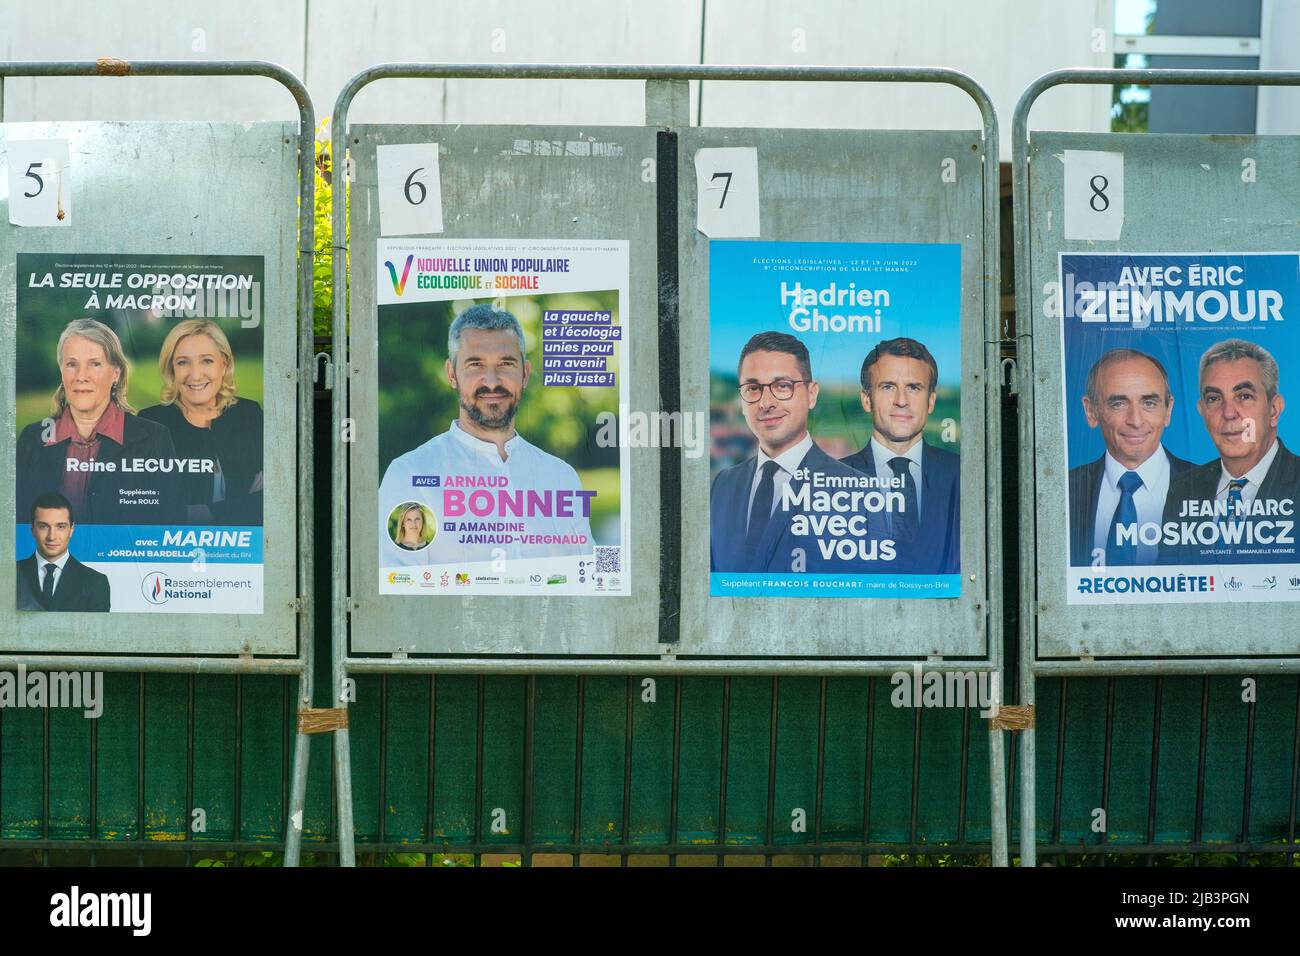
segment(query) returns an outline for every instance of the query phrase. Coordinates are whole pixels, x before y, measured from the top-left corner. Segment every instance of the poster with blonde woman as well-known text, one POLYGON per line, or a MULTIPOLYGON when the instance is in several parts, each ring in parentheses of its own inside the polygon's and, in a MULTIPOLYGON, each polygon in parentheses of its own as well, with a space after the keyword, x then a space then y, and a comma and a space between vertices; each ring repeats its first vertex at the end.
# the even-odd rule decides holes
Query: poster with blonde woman
POLYGON ((258 613, 262 612, 263 352, 261 257, 124 256, 25 254, 18 255, 15 510, 19 611, 258 613))

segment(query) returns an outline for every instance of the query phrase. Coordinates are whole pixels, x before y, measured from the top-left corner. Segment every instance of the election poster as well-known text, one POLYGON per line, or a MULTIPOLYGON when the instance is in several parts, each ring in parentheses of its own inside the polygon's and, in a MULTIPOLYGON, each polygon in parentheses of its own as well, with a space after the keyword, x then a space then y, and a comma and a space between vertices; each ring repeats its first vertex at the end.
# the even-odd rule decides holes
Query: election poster
POLYGON ((709 338, 711 446, 710 530, 711 595, 740 597, 954 598, 960 595, 961 253, 959 244, 715 241, 709 243, 709 338))
POLYGON ((15 409, 17 442, 15 464, 17 607, 20 612, 95 612, 257 614, 263 611, 263 258, 254 256, 76 254, 17 255, 15 409))
POLYGON ((423 596, 525 595, 616 596, 630 594, 630 464, 616 427, 619 413, 629 403, 628 241, 618 240, 379 239, 377 281, 379 495, 377 520, 380 594, 423 596))
POLYGON ((1300 351, 1300 253, 1128 254, 1062 253, 1059 258, 1067 476, 1067 596, 1072 605, 1246 601, 1300 600, 1300 560, 1296 546, 1296 504, 1300 494, 1300 421, 1286 399, 1300 395, 1300 376, 1294 358, 1300 351))

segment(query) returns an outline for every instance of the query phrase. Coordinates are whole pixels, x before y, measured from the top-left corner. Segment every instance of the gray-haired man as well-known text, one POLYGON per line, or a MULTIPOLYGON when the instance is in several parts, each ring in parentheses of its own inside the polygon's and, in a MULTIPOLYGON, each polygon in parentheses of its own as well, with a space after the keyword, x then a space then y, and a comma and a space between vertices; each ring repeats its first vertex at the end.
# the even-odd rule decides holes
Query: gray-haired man
POLYGON ((385 532, 380 534, 382 566, 436 564, 585 554, 593 552, 589 515, 595 492, 584 491, 573 466, 525 441, 515 430, 514 419, 531 374, 522 327, 513 313, 488 305, 476 305, 459 314, 450 326, 445 375, 459 397, 460 413, 447 430, 394 460, 385 472, 378 497, 382 522, 398 504, 415 501, 428 505, 437 519, 437 534, 427 547, 412 551, 398 547, 385 532))
POLYGON ((1203 545, 1222 555, 1226 543, 1250 548, 1253 563, 1269 563, 1270 557, 1293 559, 1295 543, 1277 537, 1279 521, 1291 527, 1281 533, 1294 537, 1295 500, 1300 496, 1300 458, 1286 450, 1278 436, 1278 423, 1285 404, 1278 390, 1278 363, 1259 345, 1242 339, 1227 339, 1209 348, 1200 359, 1197 408, 1221 457, 1181 475, 1171 483, 1164 514, 1164 522, 1212 522, 1226 527, 1224 541, 1181 548, 1181 561, 1198 561, 1203 545), (1268 542, 1245 529, 1257 519, 1268 542))

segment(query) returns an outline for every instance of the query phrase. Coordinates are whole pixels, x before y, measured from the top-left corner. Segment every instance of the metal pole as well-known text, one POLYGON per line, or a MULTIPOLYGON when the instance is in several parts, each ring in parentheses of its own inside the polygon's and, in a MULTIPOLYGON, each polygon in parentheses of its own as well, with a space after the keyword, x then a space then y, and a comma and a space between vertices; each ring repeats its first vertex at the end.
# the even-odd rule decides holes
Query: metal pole
MULTIPOLYGON (((1037 98, 1047 89, 1064 84, 1105 85, 1128 84, 1266 86, 1300 85, 1300 72, 1232 70, 1138 70, 1070 69, 1048 73, 1035 80, 1020 97, 1014 112, 1012 134, 1013 164, 1013 218, 1017 331, 1017 374, 1019 401, 1021 506, 1020 519, 1021 590, 1020 601, 1020 704, 1033 705, 1036 673, 1106 675, 1252 673, 1265 670, 1277 673, 1300 673, 1300 659, 1222 660, 1084 660, 1038 661, 1036 657, 1036 508, 1034 445, 1033 307, 1029 255, 1029 114, 1037 98)), ((1022 866, 1035 865, 1034 732, 1032 728, 1021 732, 1021 818, 1020 837, 1022 866)))
MULTIPOLYGON (((348 245, 346 228, 348 193, 350 180, 346 133, 347 104, 341 97, 335 108, 331 129, 332 197, 332 336, 334 374, 332 408, 335 433, 332 437, 333 453, 331 458, 332 494, 331 601, 332 707, 347 707, 344 690, 347 679, 346 657, 348 644, 349 580, 346 546, 348 538, 347 478, 349 445, 341 440, 341 430, 348 413, 348 397, 351 372, 349 360, 347 282, 348 245)), ((347 729, 335 730, 336 827, 341 866, 355 866, 355 857, 350 765, 349 735, 347 729)))
MULTIPOLYGON (((3 78, 7 76, 262 76, 277 81, 292 95, 299 111, 298 160, 298 206, 299 238, 297 318, 298 330, 297 378, 298 382, 298 507, 297 618, 298 657, 294 659, 163 657, 110 657, 42 655, 6 655, 0 658, 0 667, 17 665, 142 672, 298 674, 300 706, 311 706, 314 651, 312 591, 314 522, 309 509, 314 498, 313 459, 313 377, 312 270, 314 254, 314 108, 304 84, 286 68, 266 61, 129 61, 107 57, 92 61, 54 61, 0 62, 0 121, 3 117, 3 78)), ((309 748, 300 734, 295 747, 292 790, 289 809, 291 820, 286 822, 285 864, 297 865, 302 831, 291 822, 302 819, 309 748)))

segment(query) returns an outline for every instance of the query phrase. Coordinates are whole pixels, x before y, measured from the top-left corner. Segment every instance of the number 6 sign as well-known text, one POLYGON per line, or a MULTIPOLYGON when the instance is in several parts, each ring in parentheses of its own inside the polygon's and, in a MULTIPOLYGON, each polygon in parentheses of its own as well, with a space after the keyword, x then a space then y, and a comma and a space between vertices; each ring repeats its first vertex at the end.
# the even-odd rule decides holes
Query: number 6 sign
POLYGON ((68 173, 69 163, 69 142, 65 139, 28 141, 7 141, 6 148, 8 175, 9 221, 15 226, 66 227, 71 223, 71 193, 68 173))
POLYGON ((697 229, 710 238, 749 238, 760 236, 760 227, 757 152, 753 147, 701 148, 694 154, 697 178, 697 229))
POLYGON ((396 236, 441 233, 444 227, 443 221, 437 143, 377 146, 378 191, 381 235, 396 236))

